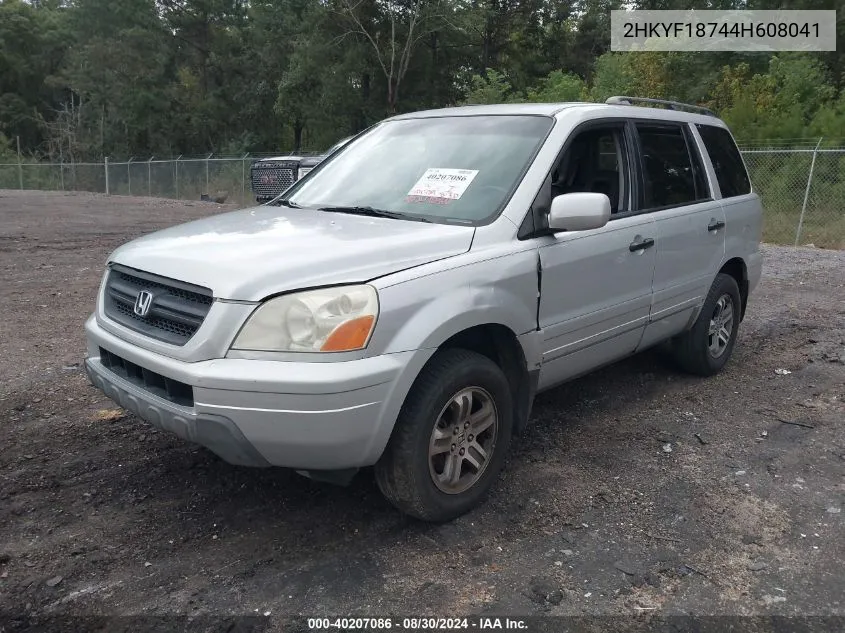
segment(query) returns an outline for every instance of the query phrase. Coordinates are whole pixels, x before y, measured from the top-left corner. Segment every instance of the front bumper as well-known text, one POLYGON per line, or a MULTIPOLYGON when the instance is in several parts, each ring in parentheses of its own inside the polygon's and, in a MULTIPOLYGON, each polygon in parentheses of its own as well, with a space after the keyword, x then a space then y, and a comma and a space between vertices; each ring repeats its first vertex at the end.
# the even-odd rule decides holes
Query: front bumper
POLYGON ((85 323, 89 354, 84 367, 93 384, 120 405, 154 425, 212 450, 229 463, 254 466, 282 466, 307 470, 334 470, 372 465, 378 459, 386 445, 402 402, 415 376, 432 352, 424 350, 385 355, 343 362, 286 362, 261 360, 219 359, 191 362, 177 360, 135 346, 102 329, 93 316, 85 323), (193 388, 193 406, 178 405, 126 379, 100 361, 100 347, 140 367, 193 388))

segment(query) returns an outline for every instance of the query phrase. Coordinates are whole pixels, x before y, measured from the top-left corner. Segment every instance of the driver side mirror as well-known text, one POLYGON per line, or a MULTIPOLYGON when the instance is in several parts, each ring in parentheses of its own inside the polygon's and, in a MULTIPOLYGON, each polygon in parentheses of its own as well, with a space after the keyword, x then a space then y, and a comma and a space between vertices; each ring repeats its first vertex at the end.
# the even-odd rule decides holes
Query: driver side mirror
POLYGON ((552 201, 548 219, 549 228, 555 231, 577 231, 601 228, 609 221, 611 213, 610 201, 607 195, 601 193, 585 192, 573 192, 556 196, 552 201))

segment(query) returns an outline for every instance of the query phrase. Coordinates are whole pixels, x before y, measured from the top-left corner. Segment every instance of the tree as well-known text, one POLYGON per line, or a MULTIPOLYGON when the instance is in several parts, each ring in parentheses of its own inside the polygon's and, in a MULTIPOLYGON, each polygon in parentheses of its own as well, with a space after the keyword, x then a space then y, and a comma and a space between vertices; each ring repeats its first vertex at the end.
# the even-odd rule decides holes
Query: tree
MULTIPOLYGON (((19 135, 24 153, 67 160, 138 156, 321 149, 394 113, 466 103, 596 100, 622 94, 670 99, 712 106, 727 119, 740 139, 843 135, 845 53, 707 53, 664 52, 616 53, 609 51, 609 11, 624 5, 615 0, 0 0, 0 132, 9 140, 19 135)), ((707 0, 706 8, 779 8, 780 0, 707 0)), ((631 7, 654 9, 687 9, 690 0, 635 0, 631 7)), ((790 8, 809 9, 830 7, 830 0, 792 0, 790 8)), ((841 36, 845 22, 836 24, 841 36)), ((844 9, 845 0, 833 0, 844 9)))
POLYGON ((422 39, 432 32, 440 5, 439 0, 387 0, 383 2, 375 2, 371 0, 337 0, 337 11, 348 23, 348 34, 361 37, 369 44, 387 85, 386 103, 388 115, 396 112, 400 86, 407 73, 413 55, 422 39))
POLYGON ((46 131, 45 122, 51 120, 65 95, 64 90, 50 81, 58 71, 68 46, 64 11, 58 1, 40 3, 38 7, 18 0, 1 0, 0 5, 0 132, 12 139, 19 135, 23 147, 31 151, 43 146, 46 131))
POLYGON ((492 104, 509 102, 514 100, 513 89, 505 76, 498 72, 492 69, 488 69, 485 76, 478 75, 472 76, 471 87, 464 103, 472 105, 481 104, 492 104))
POLYGON ((581 78, 571 73, 565 73, 560 70, 554 70, 545 78, 540 81, 538 87, 528 91, 527 100, 531 102, 569 102, 586 100, 586 84, 581 78))
POLYGON ((69 153, 78 157, 149 152, 167 142, 170 130, 167 124, 170 107, 167 91, 170 55, 169 42, 152 0, 78 0, 68 12, 68 20, 79 41, 66 53, 64 66, 57 81, 70 92, 57 118, 62 122, 62 128, 52 130, 75 144, 67 148, 69 153))
POLYGON ((830 84, 826 71, 820 62, 806 55, 789 53, 771 57, 767 73, 753 73, 750 66, 742 63, 733 67, 727 66, 722 69, 720 79, 713 89, 710 104, 743 139, 798 138, 814 135, 823 130, 841 137, 843 128, 829 128, 840 120, 836 91, 830 84))

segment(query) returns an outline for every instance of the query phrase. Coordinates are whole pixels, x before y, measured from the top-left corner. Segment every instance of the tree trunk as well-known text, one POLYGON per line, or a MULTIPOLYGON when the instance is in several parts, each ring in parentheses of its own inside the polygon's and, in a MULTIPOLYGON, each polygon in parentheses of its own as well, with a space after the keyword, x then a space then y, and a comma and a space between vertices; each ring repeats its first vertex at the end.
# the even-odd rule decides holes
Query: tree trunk
POLYGON ((438 35, 436 31, 432 31, 430 35, 431 61, 431 68, 429 77, 430 99, 432 104, 438 103, 437 95, 438 83, 437 79, 438 75, 437 69, 438 55, 438 35))
POLYGON ((294 123, 294 152, 298 153, 301 149, 302 142, 303 128, 303 124, 301 120, 297 119, 294 123))
POLYGON ((486 71, 491 65, 491 58, 492 38, 491 27, 488 19, 488 21, 483 33, 481 69, 480 70, 482 74, 486 76, 486 71))
POLYGON ((207 96, 209 83, 208 78, 208 64, 210 40, 210 19, 208 13, 203 10, 202 17, 203 21, 202 28, 202 39, 203 43, 201 49, 201 94, 204 98, 207 96))
POLYGON ((398 100, 398 91, 399 87, 397 79, 393 78, 388 78, 388 92, 387 96, 388 114, 391 116, 396 114, 396 107, 398 100))
POLYGON ((104 137, 105 115, 105 104, 101 104, 100 129, 100 141, 101 155, 105 157, 104 137))
POLYGON ((359 116, 353 133, 357 133, 365 128, 367 124, 367 114, 371 93, 371 77, 368 72, 364 72, 362 76, 361 85, 361 96, 362 106, 359 112, 359 116))
POLYGON ((500 9, 499 3, 494 0, 490 0, 487 5, 487 14, 485 18, 485 22, 483 34, 482 55, 482 65, 481 72, 485 77, 487 69, 492 67, 495 63, 494 40, 495 32, 495 24, 493 14, 497 13, 500 9))

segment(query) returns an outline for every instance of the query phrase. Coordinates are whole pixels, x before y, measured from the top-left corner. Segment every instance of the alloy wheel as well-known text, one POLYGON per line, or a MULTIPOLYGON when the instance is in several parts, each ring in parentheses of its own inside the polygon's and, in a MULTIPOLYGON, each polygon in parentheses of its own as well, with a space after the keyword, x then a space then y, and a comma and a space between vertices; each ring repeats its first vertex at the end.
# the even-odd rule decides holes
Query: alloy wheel
POLYGON ((732 298, 729 294, 722 294, 716 303, 710 321, 708 331, 708 347, 710 355, 714 358, 719 358, 724 354, 730 342, 733 331, 734 323, 734 306, 732 298))
POLYGON ((440 491, 449 494, 459 494, 469 489, 479 480, 493 457, 498 429, 498 415, 494 401, 487 391, 479 387, 468 387, 454 395, 440 412, 431 435, 429 446, 429 471, 433 482, 440 491))

